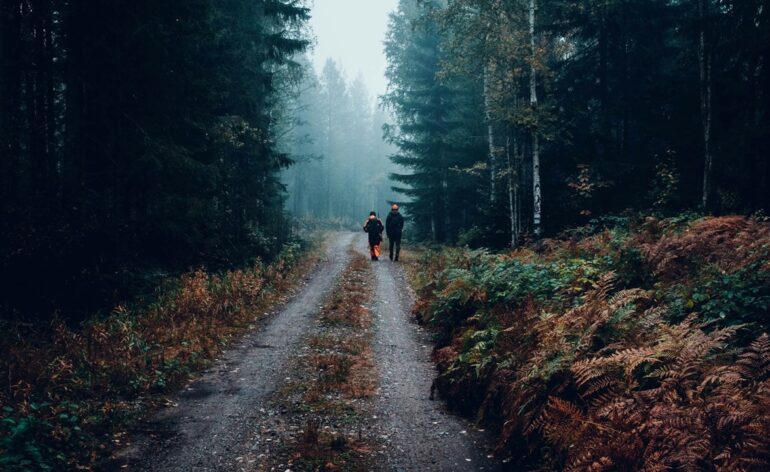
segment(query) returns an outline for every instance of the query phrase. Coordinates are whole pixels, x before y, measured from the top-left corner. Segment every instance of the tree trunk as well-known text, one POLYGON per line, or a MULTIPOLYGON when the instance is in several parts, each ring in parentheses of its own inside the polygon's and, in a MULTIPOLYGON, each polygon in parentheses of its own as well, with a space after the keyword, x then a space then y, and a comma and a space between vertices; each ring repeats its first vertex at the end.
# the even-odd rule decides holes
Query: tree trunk
POLYGON ((533 115, 535 114, 534 126, 532 128, 532 145, 533 199, 533 232, 536 237, 540 237, 542 230, 542 226, 541 201, 542 203, 540 175, 539 137, 537 119, 537 87, 536 64, 537 58, 535 28, 535 17, 537 6, 536 0, 530 0, 529 5, 529 25, 531 54, 530 97, 530 103, 533 115))
POLYGON ((303 206, 305 189, 304 177, 302 168, 303 164, 298 164, 294 170, 294 187, 291 195, 293 199, 293 208, 295 217, 300 218, 304 217, 305 213, 304 204, 303 206))
MULTIPOLYGON (((517 215, 518 211, 518 206, 517 183, 514 183, 514 175, 516 172, 513 167, 510 152, 511 154, 511 141, 510 137, 506 137, 506 155, 507 169, 508 195, 509 215, 511 232, 510 234, 511 238, 510 243, 512 248, 516 247, 518 243, 518 236, 519 232, 517 215)), ((516 142, 514 137, 514 151, 515 153, 516 142)), ((517 173, 515 178, 518 178, 517 173)))
POLYGON ((9 128, 11 114, 13 110, 11 106, 11 82, 10 53, 9 55, 10 45, 14 42, 11 9, 7 2, 0 2, 0 200, 0 215, 4 215, 5 208, 10 208, 11 183, 14 177, 11 162, 12 156, 10 152, 11 145, 10 141, 11 135, 9 128))
POLYGON ((53 41, 53 16, 52 5, 47 12, 45 25, 46 35, 45 41, 46 45, 46 69, 47 81, 45 89, 46 95, 46 137, 47 145, 48 167, 47 171, 52 183, 51 189, 54 199, 57 213, 61 212, 60 176, 58 172, 59 154, 59 148, 56 133, 57 128, 56 99, 57 73, 54 66, 55 52, 53 41))
POLYGON ((607 162, 609 153, 610 129, 608 87, 608 41, 606 4, 603 4, 601 14, 599 36, 599 69, 598 73, 599 85, 600 113, 599 119, 600 133, 599 141, 600 143, 600 157, 607 162))
POLYGON ((83 22, 86 18, 83 2, 72 2, 67 6, 65 19, 66 31, 66 60, 65 79, 66 87, 64 101, 64 124, 66 132, 64 142, 62 173, 63 173, 63 198, 70 225, 74 228, 80 229, 85 225, 86 213, 85 196, 86 148, 83 128, 84 114, 86 108, 86 89, 83 78, 83 64, 86 60, 83 52, 85 43, 83 22))
POLYGON ((488 141, 488 156, 490 172, 490 201, 494 204, 496 197, 496 179, 497 169, 494 128, 492 120, 491 104, 490 69, 488 63, 484 68, 483 87, 485 114, 485 118, 487 123, 488 141))
POLYGON ((333 104, 331 98, 331 91, 326 91, 329 95, 329 99, 327 102, 327 137, 326 156, 324 156, 325 170, 325 181, 326 193, 325 197, 326 209, 326 216, 331 221, 333 212, 332 205, 331 186, 332 188, 332 177, 331 173, 333 168, 331 163, 332 155, 332 137, 333 127, 332 108, 333 104))
POLYGON ((707 32, 708 0, 698 0, 699 22, 699 44, 698 51, 700 75, 700 106, 702 126, 702 137, 704 157, 703 185, 701 206, 703 211, 708 211, 711 203, 712 170, 713 160, 711 149, 711 124, 712 120, 711 99, 712 92, 711 83, 711 53, 708 49, 707 40, 707 32))
POLYGON ((448 170, 448 166, 445 151, 442 146, 441 152, 440 200, 439 212, 440 210, 438 242, 444 242, 445 240, 450 228, 449 219, 449 197, 448 170))

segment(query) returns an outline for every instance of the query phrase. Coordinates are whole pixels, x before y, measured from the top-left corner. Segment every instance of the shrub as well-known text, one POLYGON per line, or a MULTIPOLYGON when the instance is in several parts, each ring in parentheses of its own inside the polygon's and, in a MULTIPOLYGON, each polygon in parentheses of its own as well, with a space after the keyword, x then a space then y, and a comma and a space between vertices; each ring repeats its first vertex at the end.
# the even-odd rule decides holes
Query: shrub
POLYGON ((522 249, 502 254, 453 250, 425 255, 435 261, 418 280, 417 314, 441 334, 435 357, 440 373, 434 385, 452 408, 477 417, 498 431, 498 449, 522 468, 581 470, 765 470, 770 464, 770 349, 768 307, 770 303, 770 224, 740 217, 698 218, 659 220, 654 218, 568 233, 563 239, 543 241, 537 251, 522 249))
POLYGON ((268 267, 258 262, 251 268, 216 274, 196 270, 165 286, 153 303, 132 309, 117 306, 109 316, 91 319, 75 330, 58 319, 45 327, 0 322, 0 369, 7 374, 8 386, 0 391, 0 466, 5 470, 59 470, 91 467, 104 451, 99 446, 110 442, 113 434, 124 429, 142 413, 155 394, 166 392, 182 384, 190 374, 214 357, 235 334, 255 321, 265 309, 286 287, 291 268, 300 260, 301 250, 296 244, 286 247, 281 257, 268 267))

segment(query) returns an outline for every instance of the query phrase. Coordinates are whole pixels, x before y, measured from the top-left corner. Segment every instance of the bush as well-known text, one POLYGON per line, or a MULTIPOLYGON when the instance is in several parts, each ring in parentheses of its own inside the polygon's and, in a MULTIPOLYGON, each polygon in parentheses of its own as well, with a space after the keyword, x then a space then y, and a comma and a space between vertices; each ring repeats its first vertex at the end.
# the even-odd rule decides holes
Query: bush
POLYGON ((537 251, 526 249, 495 255, 478 251, 450 250, 423 256, 431 261, 428 272, 418 277, 417 315, 440 334, 435 356, 440 373, 434 385, 453 408, 481 419, 498 431, 498 449, 521 467, 574 470, 662 470, 666 469, 765 470, 770 464, 770 352, 768 305, 770 301, 770 224, 740 217, 696 218, 691 217, 666 220, 649 219, 571 232, 562 239, 541 242, 537 251))
POLYGON ((285 247, 280 258, 269 266, 258 262, 250 268, 215 274, 197 270, 163 286, 152 304, 130 309, 124 306, 117 306, 109 316, 91 319, 76 330, 57 319, 46 327, 0 322, 0 369, 7 374, 8 386, 0 391, 0 468, 11 470, 59 470, 91 467, 104 451, 100 446, 112 441, 114 433, 120 432, 133 422, 152 402, 154 395, 170 391, 188 379, 190 373, 202 367, 220 351, 234 335, 255 321, 269 304, 286 288, 292 268, 300 261, 302 250, 298 243, 285 247))

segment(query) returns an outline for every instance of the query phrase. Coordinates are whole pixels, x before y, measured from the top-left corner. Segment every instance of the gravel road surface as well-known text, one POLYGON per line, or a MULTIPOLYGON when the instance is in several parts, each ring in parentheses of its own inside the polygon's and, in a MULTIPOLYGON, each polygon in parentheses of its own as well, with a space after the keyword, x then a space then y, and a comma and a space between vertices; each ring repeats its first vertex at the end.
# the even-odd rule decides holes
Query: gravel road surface
MULTIPOLYGON (((290 363, 302 341, 310 333, 316 317, 339 276, 351 259, 348 250, 351 245, 368 255, 366 236, 362 234, 344 233, 331 236, 325 259, 296 291, 291 300, 263 325, 221 356, 209 370, 177 395, 173 402, 141 425, 130 446, 117 454, 109 469, 145 471, 237 471, 243 468, 242 459, 254 453, 253 445, 260 443, 265 420, 264 410, 269 408, 269 399, 283 386, 292 381, 290 363)), ((432 348, 428 334, 414 322, 411 314, 413 295, 400 265, 389 261, 372 262, 375 276, 373 310, 375 321, 374 351, 380 376, 378 393, 373 400, 372 426, 379 436, 378 442, 385 448, 377 452, 378 468, 383 471, 496 471, 501 469, 491 457, 488 436, 469 422, 445 412, 441 400, 429 400, 431 385, 436 373, 430 356, 432 348)))
MULTIPOLYGON (((431 357, 432 346, 429 335, 414 322, 411 314, 413 295, 400 264, 388 260, 384 251, 385 258, 373 263, 376 280, 376 290, 374 307, 375 321, 375 352, 381 377, 379 393, 375 401, 386 447, 382 468, 387 471, 487 471, 498 470, 496 463, 490 456, 490 439, 469 422, 446 412, 440 399, 430 400, 430 388, 436 373, 431 357)), ((357 245, 368 254, 366 238, 357 238, 357 245)))
POLYGON ((260 329, 249 335, 237 346, 225 353, 204 375, 181 392, 172 407, 165 408, 143 425, 143 434, 134 438, 133 446, 122 453, 121 460, 127 467, 122 470, 152 471, 237 471, 236 459, 247 452, 239 450, 247 443, 244 439, 259 426, 254 424, 258 412, 269 395, 286 380, 284 368, 302 338, 311 318, 319 309, 337 277, 345 267, 349 258, 347 249, 354 235, 348 233, 333 237, 328 247, 326 258, 304 284, 298 288, 299 293, 260 329))

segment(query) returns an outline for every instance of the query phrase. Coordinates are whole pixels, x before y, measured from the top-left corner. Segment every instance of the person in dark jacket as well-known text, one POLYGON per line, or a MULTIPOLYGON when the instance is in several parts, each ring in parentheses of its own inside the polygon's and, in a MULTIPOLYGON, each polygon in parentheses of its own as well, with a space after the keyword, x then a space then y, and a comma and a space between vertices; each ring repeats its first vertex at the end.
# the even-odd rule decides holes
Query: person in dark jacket
POLYGON ((384 229, 382 221, 377 217, 376 213, 372 211, 364 225, 363 230, 368 233, 369 246, 370 250, 371 260, 375 261, 379 260, 380 250, 380 246, 382 242, 382 233, 384 229))
POLYGON ((389 242, 389 250, 390 260, 398 262, 399 258, 404 220, 403 216, 399 212, 399 208, 397 204, 393 204, 390 212, 386 219, 386 231, 389 242))

